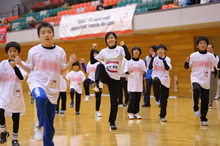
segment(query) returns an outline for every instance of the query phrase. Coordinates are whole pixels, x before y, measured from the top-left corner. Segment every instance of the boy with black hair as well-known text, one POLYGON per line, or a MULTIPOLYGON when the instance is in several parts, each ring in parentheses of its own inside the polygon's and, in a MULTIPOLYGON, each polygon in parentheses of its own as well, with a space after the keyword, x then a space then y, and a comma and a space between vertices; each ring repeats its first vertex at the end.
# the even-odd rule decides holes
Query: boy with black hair
MULTIPOLYGON (((153 70, 150 70, 149 67, 150 61, 152 57, 153 53, 155 53, 157 48, 157 46, 153 45, 150 48, 149 53, 148 57, 147 55, 145 59, 145 63, 147 70, 147 72, 145 76, 146 82, 146 91, 144 97, 144 105, 143 103, 142 107, 148 107, 152 106, 150 104, 150 96, 152 81, 152 77, 151 77, 153 70)), ((156 99, 156 105, 159 105, 160 104, 159 99, 156 99)))
POLYGON ((21 49, 20 45, 16 42, 10 42, 6 44, 5 48, 5 52, 8 56, 9 60, 3 60, 0 64, 0 117, 0 123, 1 135, 1 139, 0 143, 4 143, 6 142, 9 135, 5 122, 5 114, 11 117, 12 115, 13 125, 12 142, 12 146, 19 146, 18 140, 18 136, 19 124, 20 115, 23 115, 25 112, 25 106, 21 81, 24 81, 26 74, 20 67, 20 66, 16 64, 14 60, 19 54, 21 50, 21 49))
POLYGON ((30 49, 28 53, 28 57, 26 63, 22 63, 20 58, 18 57, 15 59, 16 63, 20 65, 26 72, 30 74, 30 76, 27 81, 30 89, 33 95, 36 100, 37 114, 39 122, 38 126, 35 127, 35 131, 34 138, 38 140, 42 139, 42 134, 41 127, 44 127, 43 144, 53 146, 54 144, 52 140, 55 132, 53 124, 54 122, 55 112, 57 101, 59 95, 60 81, 60 75, 65 73, 74 61, 75 61, 76 57, 74 54, 71 54, 69 60, 68 64, 66 64, 66 54, 64 50, 60 47, 54 44, 53 43, 54 31, 53 27, 50 23, 46 22, 41 22, 37 29, 38 37, 41 41, 41 44, 35 46, 30 49))
POLYGON ((167 120, 165 118, 167 111, 166 113, 167 104, 167 100, 169 96, 170 80, 169 73, 169 69, 170 71, 172 67, 171 64, 171 60, 167 55, 166 57, 167 48, 165 45, 161 44, 157 46, 157 50, 156 52, 158 56, 157 57, 155 53, 153 53, 149 67, 150 70, 153 69, 152 76, 153 81, 153 85, 154 95, 156 99, 159 99, 160 97, 160 121, 163 122, 167 122, 167 120))
POLYGON ((124 71, 127 76, 126 77, 128 80, 128 91, 130 95, 130 97, 128 107, 128 118, 131 120, 135 118, 137 119, 141 119, 141 117, 139 114, 140 106, 141 93, 143 90, 143 84, 139 84, 143 81, 143 75, 146 71, 146 67, 144 62, 141 58, 140 60, 141 50, 139 47, 134 47, 132 50, 132 59, 127 62, 126 62, 124 71))
POLYGON ((77 61, 72 64, 72 68, 73 70, 69 72, 66 76, 67 81, 70 81, 70 88, 71 104, 71 108, 74 107, 74 94, 76 94, 76 104, 75 108, 76 114, 77 115, 81 114, 79 113, 81 100, 82 88, 83 81, 85 80, 85 76, 83 72, 80 69, 80 65, 78 61, 77 61))
POLYGON ((193 89, 193 99, 194 103, 193 107, 195 114, 195 116, 200 116, 199 107, 198 105, 199 103, 199 98, 201 95, 201 110, 200 108, 201 113, 201 117, 200 117, 202 126, 208 126, 207 120, 206 116, 208 111, 209 97, 210 79, 211 73, 211 69, 215 66, 217 69, 217 59, 215 59, 214 55, 210 53, 207 52, 207 47, 209 43, 209 41, 207 37, 201 36, 196 40, 196 44, 199 51, 192 53, 186 60, 184 65, 185 69, 187 69, 191 66, 192 67, 191 78, 191 82, 193 89))

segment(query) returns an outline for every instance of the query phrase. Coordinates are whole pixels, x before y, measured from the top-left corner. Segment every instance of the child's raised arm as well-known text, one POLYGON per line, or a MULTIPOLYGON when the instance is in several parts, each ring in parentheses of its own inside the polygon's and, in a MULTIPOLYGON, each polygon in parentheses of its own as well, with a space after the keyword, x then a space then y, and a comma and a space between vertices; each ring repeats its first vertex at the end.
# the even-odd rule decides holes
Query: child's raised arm
POLYGON ((69 62, 67 64, 61 71, 61 75, 63 75, 67 72, 69 68, 72 64, 72 63, 76 61, 76 55, 75 54, 71 54, 69 58, 69 62))

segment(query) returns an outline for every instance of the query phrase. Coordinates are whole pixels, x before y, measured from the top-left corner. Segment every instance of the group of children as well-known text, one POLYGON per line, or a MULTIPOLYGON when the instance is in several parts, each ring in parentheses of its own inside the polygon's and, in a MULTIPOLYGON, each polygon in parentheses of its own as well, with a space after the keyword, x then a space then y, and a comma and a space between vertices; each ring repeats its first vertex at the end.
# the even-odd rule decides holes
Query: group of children
MULTIPOLYGON (((107 85, 109 90, 111 107, 109 117, 110 129, 114 130, 118 129, 115 123, 117 117, 119 89, 122 71, 126 75, 123 80, 127 80, 127 90, 129 94, 129 102, 127 98, 124 104, 128 104, 128 119, 142 119, 139 114, 140 106, 141 94, 143 90, 143 78, 145 73, 148 73, 145 77, 147 81, 147 91, 144 99, 145 103, 143 106, 150 106, 150 88, 152 82, 156 102, 160 107, 160 122, 167 122, 165 118, 166 114, 167 102, 169 95, 170 82, 169 71, 172 67, 170 58, 166 56, 167 48, 165 45, 161 44, 157 46, 152 46, 149 57, 144 61, 140 58, 142 50, 138 47, 134 47, 131 51, 131 55, 124 43, 119 46, 117 44, 118 39, 114 32, 108 32, 105 37, 106 47, 99 52, 97 49, 97 44, 93 44, 90 55, 90 61, 85 67, 84 60, 81 60, 81 64, 85 72, 90 74, 86 79, 84 74, 80 69, 80 64, 76 59, 75 55, 71 54, 68 62, 66 65, 66 54, 63 49, 52 42, 54 35, 54 29, 49 23, 43 22, 38 26, 37 31, 41 44, 33 47, 29 50, 27 61, 23 62, 19 56, 21 48, 19 44, 15 42, 8 43, 5 47, 5 51, 9 59, 5 60, 0 63, 0 117, 1 143, 5 143, 9 135, 5 122, 5 115, 10 114, 13 120, 12 146, 19 146, 18 139, 19 117, 24 114, 25 110, 21 81, 25 79, 26 75, 29 74, 28 83, 32 94, 36 102, 38 124, 35 128, 34 139, 43 139, 44 145, 53 146, 53 138, 55 131, 53 126, 55 114, 59 112, 59 100, 61 97, 63 103, 60 113, 63 114, 66 109, 66 94, 67 82, 70 86, 71 102, 70 106, 74 108, 74 102, 73 97, 76 93, 76 114, 79 114, 79 110, 83 84, 86 93, 86 97, 84 101, 90 101, 89 86, 95 91, 96 101, 96 111, 95 115, 101 117, 99 110, 101 101, 101 95, 103 84, 107 85), (68 70, 71 65, 73 70, 67 73, 68 70), (123 59, 125 60, 123 69, 122 70, 123 59), (42 137, 42 127, 45 129, 42 137)), ((193 88, 194 109, 196 116, 200 116, 198 104, 200 93, 201 95, 201 125, 208 125, 206 115, 208 110, 210 79, 211 70, 215 65, 217 69, 217 61, 213 55, 207 52, 208 39, 205 37, 199 37, 196 43, 199 51, 192 54, 185 62, 185 69, 192 67, 191 80, 193 88)))

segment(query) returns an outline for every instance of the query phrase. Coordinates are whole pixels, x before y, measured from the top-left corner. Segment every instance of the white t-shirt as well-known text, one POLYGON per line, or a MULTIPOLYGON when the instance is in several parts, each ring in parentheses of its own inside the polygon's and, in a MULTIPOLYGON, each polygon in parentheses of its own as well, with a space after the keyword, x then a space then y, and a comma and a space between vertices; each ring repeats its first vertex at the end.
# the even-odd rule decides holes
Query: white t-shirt
MULTIPOLYGON (((9 63, 9 61, 7 60, 3 60, 0 64, 0 108, 1 108, 5 110, 5 115, 11 117, 12 115, 12 113, 20 113, 22 116, 25 112, 25 104, 23 95, 23 91, 21 82, 16 75, 14 70, 9 63)), ((25 78, 27 74, 17 65, 16 65, 19 69, 25 81, 25 78)))
MULTIPOLYGON (((92 80, 93 81, 95 81, 95 73, 97 66, 99 63, 100 62, 97 62, 93 64, 89 63, 91 62, 89 61, 86 68, 87 73, 89 73, 89 74, 88 78, 92 80)), ((102 88, 103 88, 103 83, 101 82, 99 82, 99 87, 102 88)))
MULTIPOLYGON (((163 60, 161 59, 159 59, 158 55, 156 58, 155 56, 153 63, 153 67, 152 78, 158 77, 159 78, 162 85, 168 88, 170 88, 170 80, 169 71, 167 71, 164 66, 163 60)), ((166 56, 165 59, 165 60, 167 63, 167 65, 171 68, 168 70, 171 70, 172 69, 171 62, 170 58, 166 56)))
POLYGON ((60 47, 56 45, 54 49, 48 49, 44 48, 41 44, 38 45, 33 47, 29 50, 28 57, 26 63, 28 67, 31 71, 30 76, 27 81, 29 85, 29 87, 31 91, 35 88, 37 87, 41 87, 45 92, 48 98, 52 104, 57 104, 57 100, 59 95, 60 89, 60 77, 61 71, 66 65, 66 54, 64 50, 60 47))
POLYGON ((104 62, 105 63, 103 63, 105 67, 105 69, 107 73, 111 78, 116 80, 120 80, 121 72, 121 64, 122 60, 125 55, 124 49, 122 47, 118 46, 115 47, 117 48, 112 49, 106 48, 101 50, 99 54, 95 57, 96 60, 101 61, 103 58, 104 62))
POLYGON ((60 78, 60 91, 62 92, 66 92, 67 90, 67 84, 66 80, 65 80, 63 75, 61 75, 60 78))
POLYGON ((126 76, 125 72, 124 74, 125 65, 127 61, 128 60, 124 57, 122 61, 121 70, 121 77, 125 78, 126 76))
POLYGON ((128 76, 128 82, 127 86, 128 92, 142 92, 143 90, 143 71, 147 72, 146 71, 146 67, 144 61, 141 59, 137 60, 139 61, 134 61, 132 58, 131 60, 126 62, 124 72, 131 71, 132 69, 132 71, 128 76))
POLYGON ((191 77, 191 83, 195 83, 194 82, 198 83, 201 87, 205 89, 209 89, 210 87, 210 79, 211 71, 214 66, 217 66, 217 60, 214 55, 210 53, 202 54, 197 51, 197 52, 192 53, 190 56, 189 66, 193 67, 192 68, 191 77))
POLYGON ((67 80, 70 80, 70 89, 73 88, 78 94, 82 94, 82 90, 83 81, 85 80, 85 76, 83 72, 81 71, 76 71, 78 72, 72 71, 68 73, 66 77, 67 80), (78 84, 81 83, 82 83, 82 84, 78 84))

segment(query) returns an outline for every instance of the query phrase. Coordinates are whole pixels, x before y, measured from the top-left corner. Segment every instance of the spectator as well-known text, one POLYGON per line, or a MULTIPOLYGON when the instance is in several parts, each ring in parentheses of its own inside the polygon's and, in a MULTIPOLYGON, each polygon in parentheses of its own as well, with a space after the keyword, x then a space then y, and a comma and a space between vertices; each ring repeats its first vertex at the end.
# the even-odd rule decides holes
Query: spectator
POLYGON ((4 21, 4 25, 7 26, 8 26, 7 31, 11 31, 12 29, 12 27, 9 21, 7 20, 9 19, 5 19, 4 21))
POLYGON ((99 5, 98 4, 96 10, 99 11, 106 9, 111 9, 112 7, 113 6, 109 5, 105 7, 103 6, 104 2, 104 0, 100 0, 99 5))
POLYGON ((30 26, 28 27, 33 27, 34 29, 36 24, 37 26, 38 22, 35 20, 37 19, 33 16, 32 15, 32 20, 30 21, 28 25, 30 26))

